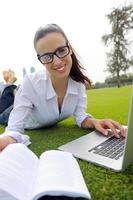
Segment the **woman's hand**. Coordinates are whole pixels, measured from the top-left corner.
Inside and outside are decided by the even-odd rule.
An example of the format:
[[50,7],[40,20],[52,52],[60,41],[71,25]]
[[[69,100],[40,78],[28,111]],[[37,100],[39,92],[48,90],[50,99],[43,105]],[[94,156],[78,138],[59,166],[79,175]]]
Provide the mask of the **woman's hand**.
[[0,138],[0,151],[2,151],[7,145],[11,144],[16,143],[16,140],[9,136],[4,136]]
[[[121,136],[125,137],[126,133],[125,128],[123,127],[117,122],[111,119],[100,119],[90,118],[86,118],[82,123],[81,127],[82,126],[84,128],[94,128],[98,131],[102,133],[102,134],[106,136],[108,135],[108,130],[106,129],[111,129],[115,137],[119,138],[121,133]],[[120,134],[118,132],[119,130]]]

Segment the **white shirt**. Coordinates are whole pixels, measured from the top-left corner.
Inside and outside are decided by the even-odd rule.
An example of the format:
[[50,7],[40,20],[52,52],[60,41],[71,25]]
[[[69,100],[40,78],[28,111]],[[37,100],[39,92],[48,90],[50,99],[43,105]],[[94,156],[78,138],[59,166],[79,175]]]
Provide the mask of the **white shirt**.
[[86,109],[86,97],[85,86],[81,83],[79,83],[69,78],[67,90],[66,95],[65,95],[61,109],[61,114],[59,111],[57,97],[48,74],[45,70],[40,71],[25,77],[22,84],[16,94],[14,104],[14,108],[11,113],[9,119],[8,126],[6,127],[4,135],[10,136],[14,138],[19,142],[21,142],[27,145],[29,144],[29,137],[23,134],[25,128],[31,129],[48,126],[52,125],[73,115],[74,116],[79,127],[80,127],[82,122],[88,115],[85,111]]

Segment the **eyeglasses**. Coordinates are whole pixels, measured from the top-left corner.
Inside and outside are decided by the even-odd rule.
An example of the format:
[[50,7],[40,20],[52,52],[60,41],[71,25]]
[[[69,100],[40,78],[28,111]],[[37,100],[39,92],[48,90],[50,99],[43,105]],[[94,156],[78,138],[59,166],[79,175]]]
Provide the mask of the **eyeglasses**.
[[59,58],[63,58],[67,56],[69,54],[70,50],[69,46],[67,45],[60,47],[55,50],[54,52],[50,53],[46,53],[42,55],[37,55],[37,56],[39,60],[42,64],[48,64],[52,62],[53,62],[54,58],[54,54],[55,55]]

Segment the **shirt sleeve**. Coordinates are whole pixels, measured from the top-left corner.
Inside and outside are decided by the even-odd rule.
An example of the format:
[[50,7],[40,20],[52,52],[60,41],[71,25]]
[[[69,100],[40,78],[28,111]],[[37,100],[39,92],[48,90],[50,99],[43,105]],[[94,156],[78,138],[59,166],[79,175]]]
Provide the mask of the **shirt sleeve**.
[[74,112],[74,116],[76,120],[77,125],[80,127],[81,127],[81,123],[85,120],[84,119],[88,117],[92,117],[91,115],[86,113],[87,101],[86,90],[84,85],[82,83],[79,89],[79,91],[78,102],[76,108]]
[[9,136],[16,140],[18,143],[22,143],[26,145],[27,146],[32,143],[30,142],[29,137],[29,136],[22,134],[18,133],[20,132],[14,131],[4,131],[6,132],[2,134],[1,133],[0,138],[4,137]]
[[29,142],[29,138],[28,136],[23,134],[24,132],[25,125],[28,119],[30,113],[33,108],[33,105],[30,98],[32,94],[32,89],[31,84],[28,78],[29,77],[25,77],[23,83],[20,87],[16,93],[15,97],[14,106],[13,110],[11,111],[8,123],[8,125],[5,130],[5,133],[1,136],[10,136],[14,138],[17,142],[23,143],[27,145],[31,142]]

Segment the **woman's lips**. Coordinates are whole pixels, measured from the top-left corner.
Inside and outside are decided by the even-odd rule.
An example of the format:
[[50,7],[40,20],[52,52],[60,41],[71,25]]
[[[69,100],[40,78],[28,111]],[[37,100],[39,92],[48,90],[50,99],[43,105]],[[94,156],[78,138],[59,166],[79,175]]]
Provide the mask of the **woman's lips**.
[[64,72],[66,67],[66,65],[60,67],[57,67],[55,70],[59,72]]

